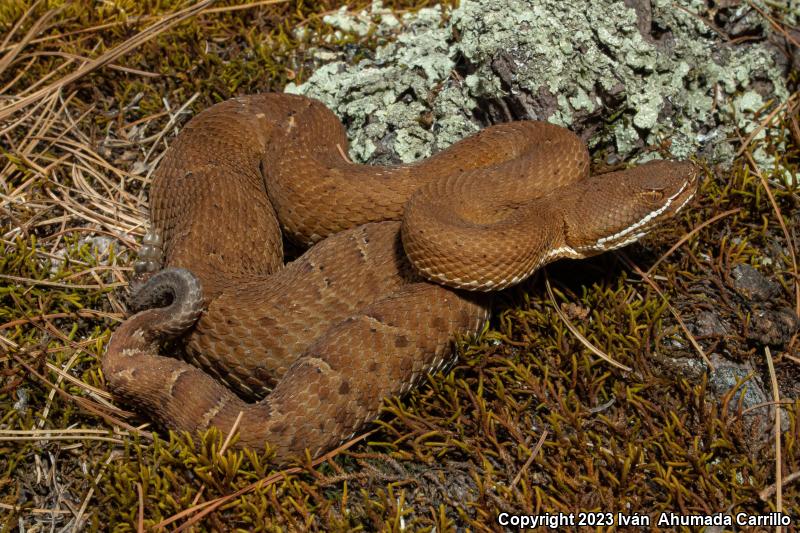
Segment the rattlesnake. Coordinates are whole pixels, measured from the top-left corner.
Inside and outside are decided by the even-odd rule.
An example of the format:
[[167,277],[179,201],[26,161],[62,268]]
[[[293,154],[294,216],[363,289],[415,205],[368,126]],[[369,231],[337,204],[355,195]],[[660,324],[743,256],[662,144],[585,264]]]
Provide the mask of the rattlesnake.
[[[343,127],[332,113],[316,100],[287,94],[266,94],[237,98],[216,105],[194,117],[173,142],[156,172],[150,197],[152,230],[141,251],[140,271],[156,271],[134,298],[143,309],[123,323],[112,337],[101,366],[113,393],[168,427],[196,432],[212,425],[229,432],[239,416],[240,446],[274,446],[279,461],[302,454],[306,448],[315,457],[348,437],[376,415],[384,398],[407,391],[427,372],[449,363],[453,336],[477,333],[490,315],[486,292],[518,283],[544,264],[562,257],[583,258],[633,242],[689,202],[696,189],[698,168],[687,162],[652,162],[624,171],[589,178],[589,156],[581,141],[566,129],[542,122],[522,121],[490,127],[425,160],[404,166],[380,167],[352,164],[343,157],[347,143]],[[165,339],[183,337],[189,362],[157,354]],[[312,248],[284,268],[282,234],[295,243]]]

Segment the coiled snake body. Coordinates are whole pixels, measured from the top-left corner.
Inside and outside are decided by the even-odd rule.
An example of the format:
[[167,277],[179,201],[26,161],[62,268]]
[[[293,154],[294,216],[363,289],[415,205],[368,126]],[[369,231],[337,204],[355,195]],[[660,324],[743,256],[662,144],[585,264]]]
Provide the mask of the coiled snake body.
[[[562,257],[586,257],[633,242],[685,205],[695,192],[698,172],[689,162],[653,162],[628,170],[589,178],[589,156],[583,144],[568,130],[542,122],[517,122],[490,127],[421,162],[387,168],[353,164],[343,158],[348,144],[341,123],[319,101],[279,93],[237,98],[214,106],[195,117],[174,141],[157,170],[151,193],[151,232],[142,248],[140,270],[157,271],[134,298],[144,310],[125,321],[113,335],[101,365],[112,392],[170,428],[197,431],[214,425],[227,433],[239,417],[240,446],[274,445],[279,461],[302,454],[307,447],[313,457],[340,443],[377,414],[384,398],[408,391],[425,373],[449,362],[453,335],[476,333],[490,314],[484,292],[516,284],[544,264]],[[164,340],[184,335],[189,362],[157,354]],[[292,241],[313,247],[295,261],[283,267],[282,233]]]

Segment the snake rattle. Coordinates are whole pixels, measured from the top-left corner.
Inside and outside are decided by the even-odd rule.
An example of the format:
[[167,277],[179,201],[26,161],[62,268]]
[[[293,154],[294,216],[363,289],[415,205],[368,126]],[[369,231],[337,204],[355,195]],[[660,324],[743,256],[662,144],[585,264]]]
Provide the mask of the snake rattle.
[[[692,163],[656,161],[618,172],[589,177],[589,155],[583,143],[569,130],[543,122],[523,121],[491,126],[426,159],[412,164],[380,167],[350,163],[342,155],[348,148],[344,129],[334,114],[318,101],[289,94],[263,94],[232,99],[207,109],[191,120],[171,145],[157,169],[151,191],[151,232],[145,239],[136,268],[150,276],[133,297],[135,313],[114,332],[101,364],[108,386],[116,396],[167,427],[195,432],[215,425],[225,434],[238,422],[239,447],[273,446],[280,462],[308,451],[316,457],[348,438],[377,415],[384,399],[410,390],[425,374],[451,362],[453,336],[477,333],[490,315],[486,293],[519,283],[544,264],[560,258],[583,258],[632,243],[681,209],[696,192],[699,171]],[[185,343],[186,361],[158,354],[163,342],[180,336]],[[310,249],[296,260],[283,266],[283,237]]]

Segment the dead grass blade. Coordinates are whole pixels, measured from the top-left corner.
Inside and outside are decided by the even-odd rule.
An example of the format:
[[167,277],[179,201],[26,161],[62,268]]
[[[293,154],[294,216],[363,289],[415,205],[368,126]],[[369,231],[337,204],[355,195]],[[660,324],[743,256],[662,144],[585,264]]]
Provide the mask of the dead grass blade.
[[720,213],[698,225],[680,239],[666,252],[654,262],[646,272],[647,274],[651,274],[656,267],[696,234],[704,228],[723,218],[741,211],[741,208],[735,208],[724,212]]
[[249,9],[261,6],[288,3],[289,0],[263,0],[252,3],[221,7],[208,9],[204,11],[204,14],[222,13]]
[[137,533],[144,533],[144,506],[143,491],[141,483],[136,482],[137,495],[138,499],[137,527]]
[[517,485],[525,471],[529,468],[535,458],[538,454],[544,443],[548,435],[548,430],[544,430],[542,434],[534,448],[531,452],[530,456],[515,477],[510,486],[513,489]]
[[70,284],[40,280],[15,276],[0,274],[0,279],[5,279],[19,283],[23,283],[29,285],[47,286],[70,289],[95,290],[127,286],[127,283],[121,282],[106,284],[103,286],[96,284]]
[[243,411],[239,411],[234,423],[228,433],[218,453],[219,456],[222,457],[230,444],[237,430],[243,416]]
[[102,467],[94,479],[94,485],[88,491],[77,514],[75,516],[75,523],[79,529],[81,525],[81,519],[95,490],[94,486],[96,486],[97,486],[102,476],[105,472],[112,459],[115,455],[111,452],[106,459]]
[[20,512],[22,511],[38,515],[67,515],[74,513],[70,510],[62,509],[52,509],[30,508],[2,503],[0,503],[0,509],[3,509],[11,511]]
[[778,104],[759,124],[748,136],[743,142],[741,148],[736,152],[736,157],[739,157],[746,152],[751,143],[762,130],[772,124],[773,122],[780,112],[791,107],[800,94],[796,92],[791,95],[787,100]]
[[[0,76],[10,66],[19,54],[40,32],[49,20],[60,11],[61,7],[47,11],[38,19],[34,23],[22,39],[7,52],[0,60]],[[24,21],[38,5],[41,1],[37,1],[25,12],[6,38],[3,43],[4,48],[11,38],[21,26]]]
[[[72,53],[61,51],[40,51],[22,55],[21,59],[41,57],[58,57],[67,59],[71,62],[77,62],[88,63],[92,59]],[[109,62],[106,66],[110,69],[143,77],[156,78],[161,76],[161,74],[149,71],[146,71]],[[26,88],[20,95],[30,92],[30,88]]]
[[57,93],[69,84],[98,69],[112,62],[179,23],[195,16],[213,4],[216,0],[203,0],[193,5],[163,18],[131,38],[98,57],[81,66],[74,71],[53,83],[0,109],[0,121],[7,120],[11,115],[33,103]]
[[785,223],[782,212],[775,199],[768,181],[760,171],[750,152],[746,150],[745,155],[752,169],[760,180],[774,211],[785,238],[787,246],[789,250],[794,278],[795,294],[795,313],[800,315],[800,274],[798,270],[797,256],[794,241],[791,236]]
[[3,40],[2,44],[0,44],[0,48],[4,49],[8,46],[10,41],[12,38],[20,28],[24,22],[30,15],[38,6],[42,0],[36,0],[23,14],[17,21]]
[[72,312],[54,313],[43,315],[28,317],[7,322],[0,325],[0,330],[11,328],[32,323],[51,319],[68,318],[109,318],[118,320],[122,317],[114,314],[90,309],[82,309]]
[[149,439],[153,438],[149,432],[143,431],[130,425],[107,411],[111,411],[118,415],[129,417],[132,414],[116,408],[113,411],[90,400],[73,395],[62,389],[56,386],[40,373],[17,355],[12,353],[11,357],[27,370],[29,374],[35,377],[42,383],[52,389],[64,399],[76,404],[81,408],[88,412],[104,419],[107,423],[121,427],[127,430],[131,433]]
[[633,369],[616,361],[607,354],[595,346],[584,336],[578,330],[560,308],[552,290],[547,273],[546,269],[544,270],[545,278],[545,285],[549,296],[556,312],[569,330],[583,345],[593,353],[613,366],[630,373]]
[[[775,479],[776,511],[782,513],[782,494],[783,484],[782,480],[781,425],[780,394],[771,353],[768,346],[765,349],[765,357],[768,366],[773,396],[773,400],[776,404],[774,411],[775,455]],[[781,529],[779,525],[776,531],[780,532]]]

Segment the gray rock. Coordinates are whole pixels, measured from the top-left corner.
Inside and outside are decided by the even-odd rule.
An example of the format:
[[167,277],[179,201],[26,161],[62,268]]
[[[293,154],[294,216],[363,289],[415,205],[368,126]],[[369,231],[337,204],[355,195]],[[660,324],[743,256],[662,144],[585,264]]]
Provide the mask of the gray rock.
[[720,318],[718,314],[710,311],[701,311],[694,322],[695,333],[702,337],[723,337],[729,333],[725,325]]
[[747,340],[755,341],[762,345],[768,345],[780,348],[786,347],[800,326],[800,321],[792,309],[786,308],[775,309],[768,307],[757,306],[752,308],[745,333]]
[[[664,146],[677,159],[699,154],[715,163],[730,163],[734,152],[727,139],[753,131],[766,110],[762,108],[769,99],[774,105],[788,96],[777,51],[751,39],[731,44],[703,19],[708,9],[702,0],[584,0],[568,3],[552,0],[465,0],[445,18],[438,7],[404,15],[400,21],[375,1],[370,11],[356,15],[341,11],[326,21],[341,30],[363,35],[371,19],[375,34],[393,40],[377,49],[373,57],[354,64],[342,60],[322,65],[304,85],[287,87],[287,91],[320,98],[347,123],[352,141],[351,156],[355,161],[410,161],[429,155],[494,121],[533,118],[569,126],[596,145],[615,149],[620,157],[644,160],[655,156],[641,151],[644,146]],[[768,35],[770,28],[750,6],[746,4],[723,8],[731,28]]]
[[731,270],[731,277],[734,290],[741,296],[749,301],[764,302],[776,297],[780,290],[779,284],[769,279],[749,264],[741,264],[734,266]]

